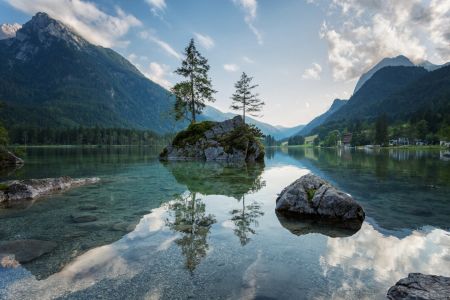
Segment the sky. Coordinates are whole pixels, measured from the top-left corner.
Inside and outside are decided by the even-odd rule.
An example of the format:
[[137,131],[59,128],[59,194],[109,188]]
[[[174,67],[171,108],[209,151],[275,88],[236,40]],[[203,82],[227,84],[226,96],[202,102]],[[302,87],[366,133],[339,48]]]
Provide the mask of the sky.
[[291,127],[307,123],[327,110],[335,98],[348,99],[352,94],[358,78],[384,58],[404,55],[416,63],[427,60],[438,65],[450,61],[450,0],[223,0],[94,0],[90,1],[74,0],[0,0],[0,23],[27,23],[36,12],[44,12],[71,27],[91,43],[111,48],[132,62],[146,77],[167,88],[182,80],[174,71],[181,66],[182,54],[190,39],[194,38],[197,49],[208,60],[213,88],[217,91],[214,103],[206,103],[226,112],[231,112],[231,95],[235,90],[234,86],[243,72],[253,79],[251,84],[259,84],[254,90],[265,103],[260,121],[275,125]]

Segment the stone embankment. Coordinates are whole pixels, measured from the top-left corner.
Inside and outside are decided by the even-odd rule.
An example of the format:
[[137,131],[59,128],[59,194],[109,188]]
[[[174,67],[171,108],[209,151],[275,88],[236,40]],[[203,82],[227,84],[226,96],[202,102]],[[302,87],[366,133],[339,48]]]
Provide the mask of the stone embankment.
[[73,179],[67,176],[62,176],[57,178],[37,179],[20,180],[15,180],[2,183],[1,185],[6,185],[0,192],[0,202],[10,201],[27,200],[33,199],[43,195],[58,191],[65,190],[77,186],[98,182],[100,178],[89,178]]
[[204,121],[200,123],[194,123],[189,126],[187,130],[179,132],[172,142],[163,150],[158,159],[165,160],[205,160],[228,161],[250,161],[263,160],[265,153],[264,149],[258,137],[254,135],[255,130],[250,127],[249,125],[245,124],[241,116],[237,116],[231,119],[220,122]]
[[365,212],[358,202],[357,202],[349,195],[340,191],[323,179],[310,173],[300,178],[287,187],[283,189],[276,200],[276,211],[286,214],[299,216],[303,217],[320,218],[338,222],[337,225],[351,228],[355,226],[360,227],[365,218]]

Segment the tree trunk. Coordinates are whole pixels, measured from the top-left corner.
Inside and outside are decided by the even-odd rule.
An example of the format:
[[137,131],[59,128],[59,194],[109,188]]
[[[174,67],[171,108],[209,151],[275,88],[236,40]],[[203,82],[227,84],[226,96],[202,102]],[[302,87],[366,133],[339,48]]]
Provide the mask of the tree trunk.
[[192,123],[195,123],[196,122],[195,115],[195,110],[194,93],[194,85],[192,77],[191,78],[191,94],[192,100],[191,104],[192,114]]

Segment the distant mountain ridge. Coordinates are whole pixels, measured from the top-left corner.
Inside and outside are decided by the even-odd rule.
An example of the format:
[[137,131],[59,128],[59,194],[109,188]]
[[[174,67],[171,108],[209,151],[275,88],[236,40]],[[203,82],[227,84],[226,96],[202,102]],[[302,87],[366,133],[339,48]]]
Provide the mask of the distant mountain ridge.
[[348,100],[335,99],[332,104],[328,111],[317,117],[310,122],[306,125],[299,131],[294,135],[297,135],[308,136],[311,131],[316,127],[320,126],[330,115],[338,110],[343,106],[346,105]]
[[[267,123],[262,122],[248,116],[245,116],[246,123],[254,124],[266,135],[270,135],[274,136],[276,140],[280,140],[286,137],[282,132],[273,126]],[[203,111],[203,116],[219,122],[223,121],[227,119],[230,119],[237,115],[233,113],[224,113],[219,110],[215,108],[210,106],[206,106]]]
[[284,134],[287,138],[292,136],[296,134],[306,126],[307,125],[300,125],[293,127],[289,128],[281,126],[277,125],[279,126],[275,126],[278,130]]

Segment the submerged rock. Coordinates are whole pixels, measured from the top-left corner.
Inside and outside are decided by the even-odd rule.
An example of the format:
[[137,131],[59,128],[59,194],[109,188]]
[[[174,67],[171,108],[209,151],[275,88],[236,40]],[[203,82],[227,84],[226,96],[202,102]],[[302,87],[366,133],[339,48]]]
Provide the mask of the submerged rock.
[[72,215],[73,221],[77,223],[82,223],[93,222],[99,219],[98,218],[96,215],[95,215],[88,213],[77,213],[79,214],[74,214]]
[[430,275],[426,275],[419,273],[409,273],[408,278],[404,278],[398,281],[394,286],[390,288],[387,294],[387,298],[391,300],[446,300],[450,299],[450,277]]
[[24,161],[21,159],[17,157],[10,152],[4,149],[0,149],[0,166],[9,165],[19,165],[24,164]]
[[321,178],[310,173],[300,178],[284,189],[276,200],[276,211],[283,213],[291,214],[316,218],[318,217],[343,222],[353,222],[362,223],[365,218],[365,212],[359,204],[349,195],[340,191]]
[[30,199],[56,191],[68,189],[73,187],[96,182],[100,180],[99,178],[92,178],[72,179],[67,176],[62,176],[57,178],[37,179],[31,179],[18,181],[18,180],[6,182],[8,186],[1,192],[0,190],[0,202],[5,201],[12,201]]
[[44,254],[52,251],[57,245],[56,243],[45,241],[29,239],[22,239],[24,240],[6,241],[0,242],[0,254],[7,255],[14,255],[14,259],[20,263],[28,262]]
[[158,159],[165,160],[192,160],[197,159],[221,161],[250,161],[263,160],[265,153],[264,148],[259,140],[257,130],[244,123],[241,116],[237,116],[232,119],[221,122],[204,121],[200,123],[193,123],[185,130],[179,132],[172,142],[163,150]]

